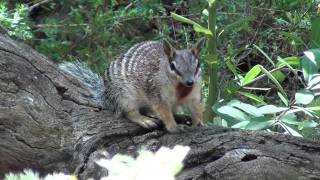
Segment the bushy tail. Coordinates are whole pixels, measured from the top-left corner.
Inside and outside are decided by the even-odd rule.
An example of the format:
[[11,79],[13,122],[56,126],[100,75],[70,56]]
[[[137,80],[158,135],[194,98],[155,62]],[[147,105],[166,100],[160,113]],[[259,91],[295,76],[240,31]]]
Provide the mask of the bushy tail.
[[97,103],[99,105],[103,107],[105,106],[105,87],[104,83],[103,78],[93,72],[85,65],[79,62],[67,62],[59,65],[59,68],[63,70],[65,72],[73,76],[79,80],[82,84],[91,94],[93,98]]

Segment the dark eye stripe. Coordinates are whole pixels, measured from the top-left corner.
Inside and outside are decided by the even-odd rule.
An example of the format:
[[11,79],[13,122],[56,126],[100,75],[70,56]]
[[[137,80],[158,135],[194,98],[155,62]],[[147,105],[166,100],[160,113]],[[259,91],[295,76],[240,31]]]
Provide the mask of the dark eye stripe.
[[198,60],[198,63],[196,69],[195,76],[197,74],[200,68],[200,62]]
[[170,65],[171,70],[175,71],[177,75],[178,74],[179,76],[183,76],[182,75],[176,68],[173,62],[171,62]]

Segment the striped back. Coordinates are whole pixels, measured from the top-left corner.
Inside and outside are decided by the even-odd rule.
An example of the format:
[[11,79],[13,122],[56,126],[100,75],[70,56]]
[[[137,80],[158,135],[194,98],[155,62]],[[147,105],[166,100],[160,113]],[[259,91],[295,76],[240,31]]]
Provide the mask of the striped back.
[[127,84],[139,87],[147,86],[146,81],[150,79],[152,74],[156,73],[159,69],[160,58],[165,56],[163,50],[162,43],[155,41],[146,41],[148,42],[143,42],[135,45],[129,49],[126,53],[120,56],[114,61],[111,64],[107,75],[109,79],[114,86],[121,86],[126,87]]
[[[154,76],[159,70],[160,59],[166,56],[163,50],[163,46],[161,42],[153,41],[147,41],[135,45],[128,50],[128,51],[117,58],[111,64],[105,75],[106,79],[105,86],[106,84],[106,92],[109,99],[110,104],[117,105],[117,101],[122,97],[124,92],[133,91],[142,90],[146,96],[155,96],[159,94],[157,90],[156,83],[154,80]],[[114,110],[120,110],[121,107],[114,107]]]

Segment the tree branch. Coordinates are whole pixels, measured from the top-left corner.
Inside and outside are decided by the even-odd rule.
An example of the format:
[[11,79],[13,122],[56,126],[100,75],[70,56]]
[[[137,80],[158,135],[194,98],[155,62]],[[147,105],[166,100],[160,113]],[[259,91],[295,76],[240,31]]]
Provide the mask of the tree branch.
[[144,129],[126,119],[116,117],[110,112],[96,108],[89,94],[77,80],[60,71],[51,61],[28,46],[13,40],[0,33],[0,139],[0,180],[5,173],[20,171],[25,168],[30,168],[38,171],[42,174],[58,171],[76,175],[81,179],[86,179],[92,177],[98,178],[106,174],[93,163],[103,149],[110,157],[118,153],[133,155],[142,147],[155,151],[162,146],[172,147],[178,144],[190,146],[191,150],[185,160],[185,167],[177,177],[177,180],[198,179],[317,179],[320,175],[320,142],[272,133],[221,128],[215,127],[196,127],[187,132],[178,134],[169,134],[160,127],[152,131]]

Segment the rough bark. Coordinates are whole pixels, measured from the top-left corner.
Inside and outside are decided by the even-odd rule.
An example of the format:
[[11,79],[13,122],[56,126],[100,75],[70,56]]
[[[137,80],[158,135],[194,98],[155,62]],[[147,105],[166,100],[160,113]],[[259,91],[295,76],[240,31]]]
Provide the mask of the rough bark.
[[125,119],[113,116],[110,112],[99,109],[90,98],[89,94],[78,81],[60,71],[57,67],[44,56],[27,46],[11,39],[1,31],[0,38],[0,164],[0,175],[12,171],[16,172],[26,168],[31,168],[44,174],[55,171],[61,171],[67,173],[76,173],[80,178],[99,177],[102,173],[93,162],[95,158],[100,155],[99,150],[105,150],[111,156],[117,153],[123,153],[135,155],[138,149],[143,146],[156,151],[161,146],[172,147],[177,144],[191,146],[191,151],[186,158],[184,170],[176,178],[180,180],[199,179],[320,179],[320,142],[297,138],[274,133],[248,131],[210,127],[195,128],[186,133],[176,134],[169,134],[160,128],[153,131],[148,131]]

